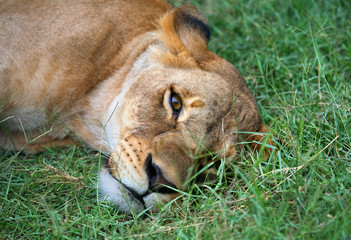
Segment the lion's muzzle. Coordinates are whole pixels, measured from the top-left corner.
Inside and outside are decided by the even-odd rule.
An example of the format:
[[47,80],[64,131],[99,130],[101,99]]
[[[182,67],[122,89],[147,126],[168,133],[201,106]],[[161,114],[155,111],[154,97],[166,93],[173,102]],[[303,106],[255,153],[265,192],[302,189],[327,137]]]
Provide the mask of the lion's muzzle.
[[128,137],[123,139],[113,152],[106,165],[101,171],[100,176],[100,191],[102,199],[106,199],[117,205],[118,208],[126,212],[139,212],[149,208],[153,211],[158,211],[157,204],[163,205],[171,200],[178,195],[176,186],[165,178],[161,168],[153,160],[153,155],[149,151],[146,145],[138,139],[132,137]]

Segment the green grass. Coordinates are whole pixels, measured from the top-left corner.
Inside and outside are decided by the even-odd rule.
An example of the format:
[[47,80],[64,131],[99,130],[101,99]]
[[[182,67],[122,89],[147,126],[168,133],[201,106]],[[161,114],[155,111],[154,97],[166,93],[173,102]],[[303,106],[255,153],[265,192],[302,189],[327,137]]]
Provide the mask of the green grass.
[[[181,205],[166,206],[161,212],[146,218],[140,218],[122,214],[105,202],[97,201],[97,173],[102,160],[95,152],[79,147],[52,150],[36,155],[18,155],[12,152],[2,152],[0,156],[1,179],[0,184],[0,238],[10,239],[33,238],[116,238],[225,239],[351,239],[351,43],[351,1],[331,1],[273,0],[260,1],[232,0],[221,1],[211,0],[193,1],[208,17],[212,32],[211,49],[237,66],[261,105],[262,117],[275,133],[274,140],[278,150],[266,162],[254,155],[244,154],[241,159],[228,166],[221,164],[218,171],[218,183],[204,187],[191,186]],[[177,6],[185,1],[173,1]]]

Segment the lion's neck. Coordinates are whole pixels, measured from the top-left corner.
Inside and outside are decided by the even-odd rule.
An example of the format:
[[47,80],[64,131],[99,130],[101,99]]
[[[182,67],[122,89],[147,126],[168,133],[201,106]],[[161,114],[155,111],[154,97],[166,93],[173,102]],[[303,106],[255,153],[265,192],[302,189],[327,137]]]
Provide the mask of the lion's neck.
[[[137,79],[139,75],[147,65],[150,45],[155,41],[152,33],[146,33],[136,38],[124,48],[114,61],[118,70],[110,77],[99,84],[94,91],[91,92],[83,112],[80,117],[84,119],[78,125],[77,122],[68,124],[78,136],[84,139],[88,139],[88,144],[96,149],[100,149],[104,151],[109,152],[119,142],[120,126],[120,111],[123,104],[126,100],[125,98],[126,94],[132,85]],[[85,126],[83,126],[83,121]]]

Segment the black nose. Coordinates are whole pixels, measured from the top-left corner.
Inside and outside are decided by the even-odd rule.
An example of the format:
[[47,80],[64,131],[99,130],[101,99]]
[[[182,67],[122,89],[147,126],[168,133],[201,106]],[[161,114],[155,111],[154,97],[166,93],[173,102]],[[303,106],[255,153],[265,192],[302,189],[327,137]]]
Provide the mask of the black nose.
[[176,192],[172,189],[176,189],[176,186],[170,182],[165,179],[160,168],[152,161],[152,154],[149,154],[146,160],[145,166],[145,170],[147,174],[149,180],[149,184],[148,195],[150,192],[167,193],[171,193]]
[[155,165],[152,161],[152,154],[148,154],[146,161],[146,171],[149,181],[149,189],[153,187],[151,186],[154,186],[157,180],[159,169],[156,164]]

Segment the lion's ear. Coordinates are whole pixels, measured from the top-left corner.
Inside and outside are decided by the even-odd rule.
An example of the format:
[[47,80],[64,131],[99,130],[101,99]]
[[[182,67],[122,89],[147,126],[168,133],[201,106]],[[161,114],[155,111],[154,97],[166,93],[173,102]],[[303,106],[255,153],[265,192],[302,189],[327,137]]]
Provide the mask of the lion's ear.
[[184,5],[173,10],[161,18],[159,22],[160,28],[160,36],[162,40],[167,47],[169,51],[164,60],[170,63],[183,66],[188,64],[191,65],[196,64],[204,58],[208,51],[208,43],[210,36],[210,31],[205,17],[195,6],[189,5]]
[[268,159],[274,148],[274,144],[270,134],[267,133],[269,132],[266,126],[262,123],[256,134],[252,134],[249,138],[249,140],[252,142],[249,144],[250,148],[254,151],[257,151],[261,153],[263,153],[265,158]]

